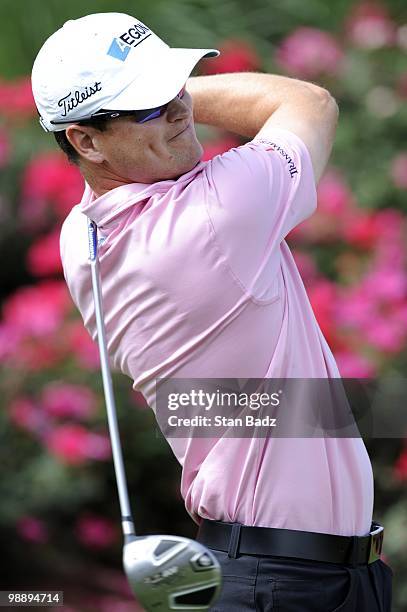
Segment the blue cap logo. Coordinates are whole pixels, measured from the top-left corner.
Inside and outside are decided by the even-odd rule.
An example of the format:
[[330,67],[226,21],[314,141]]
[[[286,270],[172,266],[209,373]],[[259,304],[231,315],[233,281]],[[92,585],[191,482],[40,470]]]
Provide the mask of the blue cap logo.
[[127,44],[123,43],[120,39],[114,38],[107,53],[110,56],[121,61],[125,61],[130,51],[131,47]]

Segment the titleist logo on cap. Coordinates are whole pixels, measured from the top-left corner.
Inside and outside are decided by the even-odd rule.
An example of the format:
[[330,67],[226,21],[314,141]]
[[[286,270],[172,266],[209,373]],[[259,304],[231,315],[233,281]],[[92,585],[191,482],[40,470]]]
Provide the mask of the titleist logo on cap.
[[66,117],[68,113],[75,109],[78,105],[85,101],[90,97],[98,92],[102,90],[101,82],[95,82],[95,84],[90,86],[86,86],[81,90],[71,91],[65,96],[58,101],[58,107],[63,107],[62,117]]

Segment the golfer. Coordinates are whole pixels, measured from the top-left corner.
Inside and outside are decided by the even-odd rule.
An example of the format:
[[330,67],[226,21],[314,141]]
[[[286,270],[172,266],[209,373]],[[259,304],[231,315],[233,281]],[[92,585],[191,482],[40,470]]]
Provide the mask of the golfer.
[[[34,63],[32,77],[33,90],[43,129],[54,134],[59,145],[81,172],[86,184],[81,202],[74,202],[61,232],[61,253],[66,284],[89,332],[96,339],[96,324],[88,257],[87,218],[97,223],[106,334],[111,365],[130,377],[154,410],[156,378],[339,378],[337,365],[317,323],[285,236],[316,210],[316,187],[330,157],[339,111],[329,91],[307,82],[270,74],[252,73],[189,77],[199,59],[218,55],[216,49],[172,49],[135,17],[109,12],[69,21],[45,42]],[[198,540],[214,550],[222,566],[224,586],[214,611],[355,612],[391,612],[392,570],[379,558],[384,529],[373,521],[373,474],[362,438],[171,438],[167,439],[183,468],[181,490],[188,512],[199,526]],[[195,131],[195,122],[227,130],[246,138],[248,142],[202,163],[203,150]]]

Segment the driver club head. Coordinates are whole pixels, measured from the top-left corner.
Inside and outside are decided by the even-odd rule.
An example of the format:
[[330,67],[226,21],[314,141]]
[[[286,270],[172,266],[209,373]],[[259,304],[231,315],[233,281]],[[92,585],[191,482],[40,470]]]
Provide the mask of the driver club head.
[[129,584],[140,603],[147,612],[166,612],[174,610],[195,611],[207,611],[217,598],[220,592],[222,577],[220,565],[215,555],[199,542],[182,537],[176,536],[151,535],[143,537],[131,536],[125,536],[125,542],[123,550],[123,565]]

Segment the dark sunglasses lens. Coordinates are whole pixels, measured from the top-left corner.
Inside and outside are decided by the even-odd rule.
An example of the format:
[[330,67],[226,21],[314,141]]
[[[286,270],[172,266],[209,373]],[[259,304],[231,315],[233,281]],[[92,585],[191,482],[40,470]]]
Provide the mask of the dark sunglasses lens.
[[149,120],[159,117],[165,111],[166,105],[164,106],[153,109],[150,109],[138,111],[135,115],[136,121],[139,123],[143,123]]
[[[140,110],[134,112],[134,116],[137,123],[143,123],[150,120],[158,117],[162,115],[166,111],[168,104],[163,105],[152,109]],[[185,93],[185,84],[181,91],[177,95],[178,98],[182,98]]]

